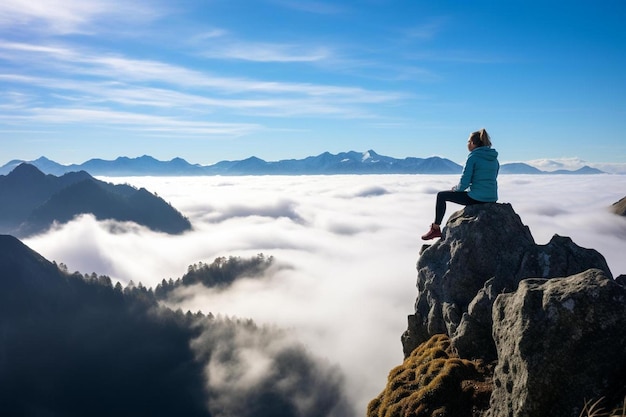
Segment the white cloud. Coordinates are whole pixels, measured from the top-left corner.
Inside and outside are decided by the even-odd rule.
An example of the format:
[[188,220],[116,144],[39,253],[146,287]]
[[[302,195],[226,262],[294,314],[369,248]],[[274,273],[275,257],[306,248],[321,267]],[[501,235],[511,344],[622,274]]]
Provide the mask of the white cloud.
[[331,51],[327,48],[323,47],[311,47],[300,45],[281,43],[256,42],[228,41],[224,41],[216,45],[214,43],[209,47],[204,48],[202,55],[210,58],[229,59],[258,62],[279,62],[283,63],[298,62],[315,62],[329,59],[332,55]]
[[[419,237],[433,220],[435,191],[449,188],[458,180],[455,176],[389,175],[385,176],[295,176],[149,178],[137,177],[105,179],[131,183],[158,193],[191,219],[195,230],[180,236],[169,236],[126,224],[116,228],[114,222],[96,222],[92,217],[86,216],[44,235],[26,240],[27,244],[50,259],[67,264],[70,269],[109,275],[118,280],[154,286],[163,279],[182,277],[189,265],[200,261],[209,263],[219,256],[253,256],[259,253],[274,256],[277,262],[290,268],[277,268],[265,280],[251,279],[241,280],[226,291],[202,290],[195,288],[182,307],[194,311],[252,318],[259,323],[278,325],[294,335],[316,355],[339,365],[345,373],[348,390],[359,411],[383,389],[388,371],[402,361],[401,333],[406,329],[406,316],[412,313],[416,295],[416,263],[422,242]],[[595,249],[604,255],[614,275],[626,273],[626,259],[623,255],[626,239],[626,219],[610,213],[606,208],[626,195],[626,176],[609,175],[589,176],[508,176],[499,177],[501,202],[510,202],[539,245],[547,243],[554,234],[569,236],[580,246]],[[260,368],[245,374],[245,380],[256,380]],[[447,216],[461,207],[449,204]],[[241,363],[250,359],[244,352]]]
[[[33,124],[52,122],[57,125],[73,125],[77,122],[88,124],[95,123],[116,128],[127,128],[129,123],[131,129],[169,134],[174,130],[181,136],[211,135],[220,137],[246,135],[269,129],[267,125],[237,123],[227,124],[219,121],[255,117],[326,116],[336,118],[374,118],[378,112],[370,105],[396,102],[408,98],[407,94],[397,91],[378,91],[357,86],[343,86],[303,82],[286,82],[215,74],[205,70],[153,60],[131,58],[118,54],[60,43],[48,43],[0,42],[0,58],[10,63],[0,75],[0,80],[11,83],[13,100],[4,107],[11,112],[3,116],[5,122],[17,126],[32,128]],[[290,56],[292,47],[266,44],[267,48],[246,48],[271,60],[312,59],[325,51],[320,51],[298,57]],[[232,54],[241,48],[228,48]],[[15,105],[19,93],[20,105]],[[45,66],[38,65],[43,61],[47,62]],[[33,103],[25,108],[23,103]],[[24,67],[31,69],[23,73]]]
[[626,163],[612,163],[600,162],[598,163],[589,163],[588,165],[594,168],[596,168],[607,173],[626,175]]
[[540,159],[528,161],[527,163],[539,169],[547,171],[554,171],[562,169],[571,170],[575,170],[581,168],[588,163],[579,158],[559,158],[557,159]]
[[614,174],[626,174],[626,163],[613,163],[593,162],[589,162],[577,157],[564,157],[562,158],[547,158],[525,161],[525,163],[544,171],[552,172],[558,170],[568,170],[573,171],[587,166],[598,169],[604,172]]
[[112,127],[123,127],[148,132],[174,132],[179,134],[207,136],[219,136],[226,137],[239,136],[263,129],[259,125],[248,123],[226,123],[195,121],[131,112],[102,108],[34,108],[28,112],[16,118],[51,124],[76,123],[85,123],[92,126],[105,125]]
[[137,1],[114,2],[99,0],[84,1],[80,0],[39,0],[34,2],[19,0],[3,0],[0,4],[0,27],[7,27],[11,28],[22,27],[35,32],[63,35],[77,33],[89,33],[93,31],[93,25],[97,23],[98,19],[104,16],[109,17],[114,16],[116,21],[131,21],[154,19],[157,15],[154,8]]
[[[378,91],[357,87],[299,82],[282,82],[214,75],[206,71],[196,70],[182,66],[153,60],[135,59],[116,54],[93,50],[86,50],[65,45],[48,45],[0,41],[0,54],[6,59],[16,63],[45,59],[47,63],[45,70],[57,69],[60,77],[69,74],[82,76],[95,76],[117,82],[141,83],[156,82],[166,85],[181,87],[207,88],[228,93],[264,93],[272,96],[284,94],[289,94],[313,97],[333,97],[342,102],[352,102],[379,103],[408,98],[407,94],[397,91]],[[21,74],[11,74],[16,82]]]

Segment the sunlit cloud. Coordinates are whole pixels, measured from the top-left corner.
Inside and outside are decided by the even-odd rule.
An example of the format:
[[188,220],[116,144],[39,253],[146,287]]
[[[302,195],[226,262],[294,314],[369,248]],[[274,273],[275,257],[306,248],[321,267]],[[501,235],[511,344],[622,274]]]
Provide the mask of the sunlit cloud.
[[252,217],[256,216],[274,218],[286,218],[298,223],[304,221],[297,212],[296,207],[296,202],[285,199],[267,204],[259,205],[249,205],[244,202],[236,205],[224,208],[223,210],[207,217],[211,222],[221,222],[228,219],[244,217]]

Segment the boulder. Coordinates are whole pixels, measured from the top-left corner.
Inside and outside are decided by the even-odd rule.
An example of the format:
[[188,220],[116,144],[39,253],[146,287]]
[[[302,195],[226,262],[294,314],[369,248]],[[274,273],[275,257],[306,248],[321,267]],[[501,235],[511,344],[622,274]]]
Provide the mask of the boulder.
[[582,273],[559,279],[532,279],[522,280],[516,292],[497,295],[493,308],[493,334],[498,354],[498,360],[494,375],[494,384],[488,416],[506,416],[513,417],[532,416],[577,417],[585,401],[606,397],[611,406],[624,398],[610,398],[611,394],[624,395],[620,390],[626,380],[626,289],[615,282],[602,270],[592,269]]
[[603,256],[595,250],[579,247],[570,238],[555,235],[547,245],[537,245],[530,232],[510,204],[490,203],[465,207],[452,215],[443,229],[441,239],[424,249],[417,264],[417,283],[418,295],[415,306],[415,313],[408,318],[409,325],[402,337],[403,350],[406,358],[418,346],[436,334],[447,334],[461,357],[494,360],[497,356],[496,349],[492,336],[492,306],[499,293],[516,291],[520,281],[527,278],[549,278],[569,276],[594,268],[600,269],[610,278],[611,273]]

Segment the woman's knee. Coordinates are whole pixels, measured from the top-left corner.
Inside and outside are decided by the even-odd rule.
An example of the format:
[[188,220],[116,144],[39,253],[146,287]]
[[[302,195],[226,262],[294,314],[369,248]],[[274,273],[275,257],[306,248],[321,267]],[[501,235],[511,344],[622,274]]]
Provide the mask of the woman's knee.
[[455,192],[449,191],[441,191],[437,193],[437,199],[440,200],[449,201],[452,195],[453,197],[454,193]]

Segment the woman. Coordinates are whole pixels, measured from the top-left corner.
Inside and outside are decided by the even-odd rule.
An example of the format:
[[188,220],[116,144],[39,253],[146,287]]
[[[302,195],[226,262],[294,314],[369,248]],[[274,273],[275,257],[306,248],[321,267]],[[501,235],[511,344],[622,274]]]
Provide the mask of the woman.
[[435,220],[427,233],[422,236],[422,240],[428,240],[442,236],[440,226],[446,210],[446,202],[451,202],[463,205],[470,205],[497,201],[497,177],[499,170],[498,153],[492,146],[489,135],[484,128],[470,134],[467,147],[470,152],[468,157],[459,183],[449,191],[442,191],[437,194]]

